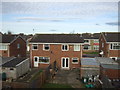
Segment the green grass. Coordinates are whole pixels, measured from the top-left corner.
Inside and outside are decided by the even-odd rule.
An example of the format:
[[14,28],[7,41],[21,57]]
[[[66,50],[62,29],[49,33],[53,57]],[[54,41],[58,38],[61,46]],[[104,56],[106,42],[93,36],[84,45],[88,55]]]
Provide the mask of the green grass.
[[73,88],[69,85],[61,84],[56,84],[49,83],[45,84],[42,88]]
[[83,54],[99,54],[99,52],[83,52]]

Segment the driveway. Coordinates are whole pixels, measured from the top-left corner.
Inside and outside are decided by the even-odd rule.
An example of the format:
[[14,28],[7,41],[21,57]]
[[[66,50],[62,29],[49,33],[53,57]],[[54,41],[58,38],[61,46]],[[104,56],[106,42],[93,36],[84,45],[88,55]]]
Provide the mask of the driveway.
[[83,86],[79,79],[79,69],[74,69],[72,70],[59,70],[57,74],[55,76],[49,83],[63,84],[67,84],[72,86],[74,88],[83,88]]

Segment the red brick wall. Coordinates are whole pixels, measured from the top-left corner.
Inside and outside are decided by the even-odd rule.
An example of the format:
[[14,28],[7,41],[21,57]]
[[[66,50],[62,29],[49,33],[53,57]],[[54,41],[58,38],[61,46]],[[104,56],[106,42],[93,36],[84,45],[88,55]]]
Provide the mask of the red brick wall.
[[0,50],[0,56],[8,57],[8,50]]
[[[57,61],[57,65],[61,68],[61,58],[64,57],[69,57],[70,62],[70,66],[69,64],[70,68],[75,67],[80,67],[80,61],[81,55],[81,51],[74,51],[74,46],[73,45],[69,45],[69,51],[62,51],[61,46],[60,44],[54,44],[50,45],[50,51],[43,51],[43,45],[41,44],[38,45],[38,50],[32,50],[32,54],[31,52],[32,57],[31,57],[33,61],[33,57],[36,56],[50,57],[50,61],[51,65],[54,61]],[[72,58],[74,57],[78,57],[79,59],[79,60],[78,64],[72,64]],[[39,64],[39,67],[45,67],[49,65],[46,64]],[[31,50],[32,44],[31,46],[30,44],[30,52]]]
[[[106,41],[103,36],[104,35],[101,35],[99,41],[100,42],[99,45],[99,51],[101,51],[101,49],[104,53],[104,57],[109,57],[109,45],[110,44],[106,43]],[[104,46],[102,48],[102,43],[104,43]]]
[[120,68],[119,70],[117,69],[106,69],[101,67],[100,75],[103,76],[107,75],[107,77],[109,77],[111,79],[115,79],[120,78]]
[[[18,38],[14,41],[14,42],[10,44],[10,50],[9,48],[10,54],[10,56],[18,56],[18,54],[22,57],[26,57],[26,48],[27,50],[26,46],[26,42],[20,37]],[[20,48],[18,50],[17,47],[18,42],[20,44]]]
[[120,57],[120,50],[110,50],[109,53],[109,57]]
[[[120,57],[120,50],[110,50],[109,47],[109,43],[106,43],[105,38],[104,40],[103,35],[101,35],[99,40],[100,44],[99,43],[100,47],[99,45],[99,50],[103,50],[104,52],[104,57]],[[104,43],[104,47],[102,49],[102,43]]]

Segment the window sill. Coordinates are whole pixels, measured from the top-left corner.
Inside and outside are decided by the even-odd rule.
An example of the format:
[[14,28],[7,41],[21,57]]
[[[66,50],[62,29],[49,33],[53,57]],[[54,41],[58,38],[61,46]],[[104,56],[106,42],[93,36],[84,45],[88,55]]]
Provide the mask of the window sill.
[[42,64],[51,64],[49,63],[39,63]]
[[79,64],[77,63],[71,63],[74,64]]

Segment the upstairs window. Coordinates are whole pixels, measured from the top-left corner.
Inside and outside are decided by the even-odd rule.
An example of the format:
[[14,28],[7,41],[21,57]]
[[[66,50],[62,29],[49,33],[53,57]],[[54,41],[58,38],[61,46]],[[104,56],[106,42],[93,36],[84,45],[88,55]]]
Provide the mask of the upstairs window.
[[7,45],[0,45],[0,50],[7,50]]
[[48,44],[44,44],[43,46],[43,50],[50,50],[50,45]]
[[37,44],[33,44],[32,46],[32,50],[37,50],[38,49],[38,45]]
[[89,43],[89,40],[84,40],[84,43]]
[[68,49],[68,45],[62,45],[62,50],[64,51],[68,51],[69,47]]
[[94,50],[99,50],[99,46],[95,45],[94,48]]
[[20,48],[20,44],[18,42],[17,47],[18,50]]
[[115,50],[120,50],[120,43],[114,43],[110,44],[110,49]]
[[99,40],[94,40],[94,43],[99,43]]
[[80,45],[74,45],[74,51],[80,51]]
[[84,48],[82,49],[86,50],[90,50],[92,48],[88,45],[84,45]]

